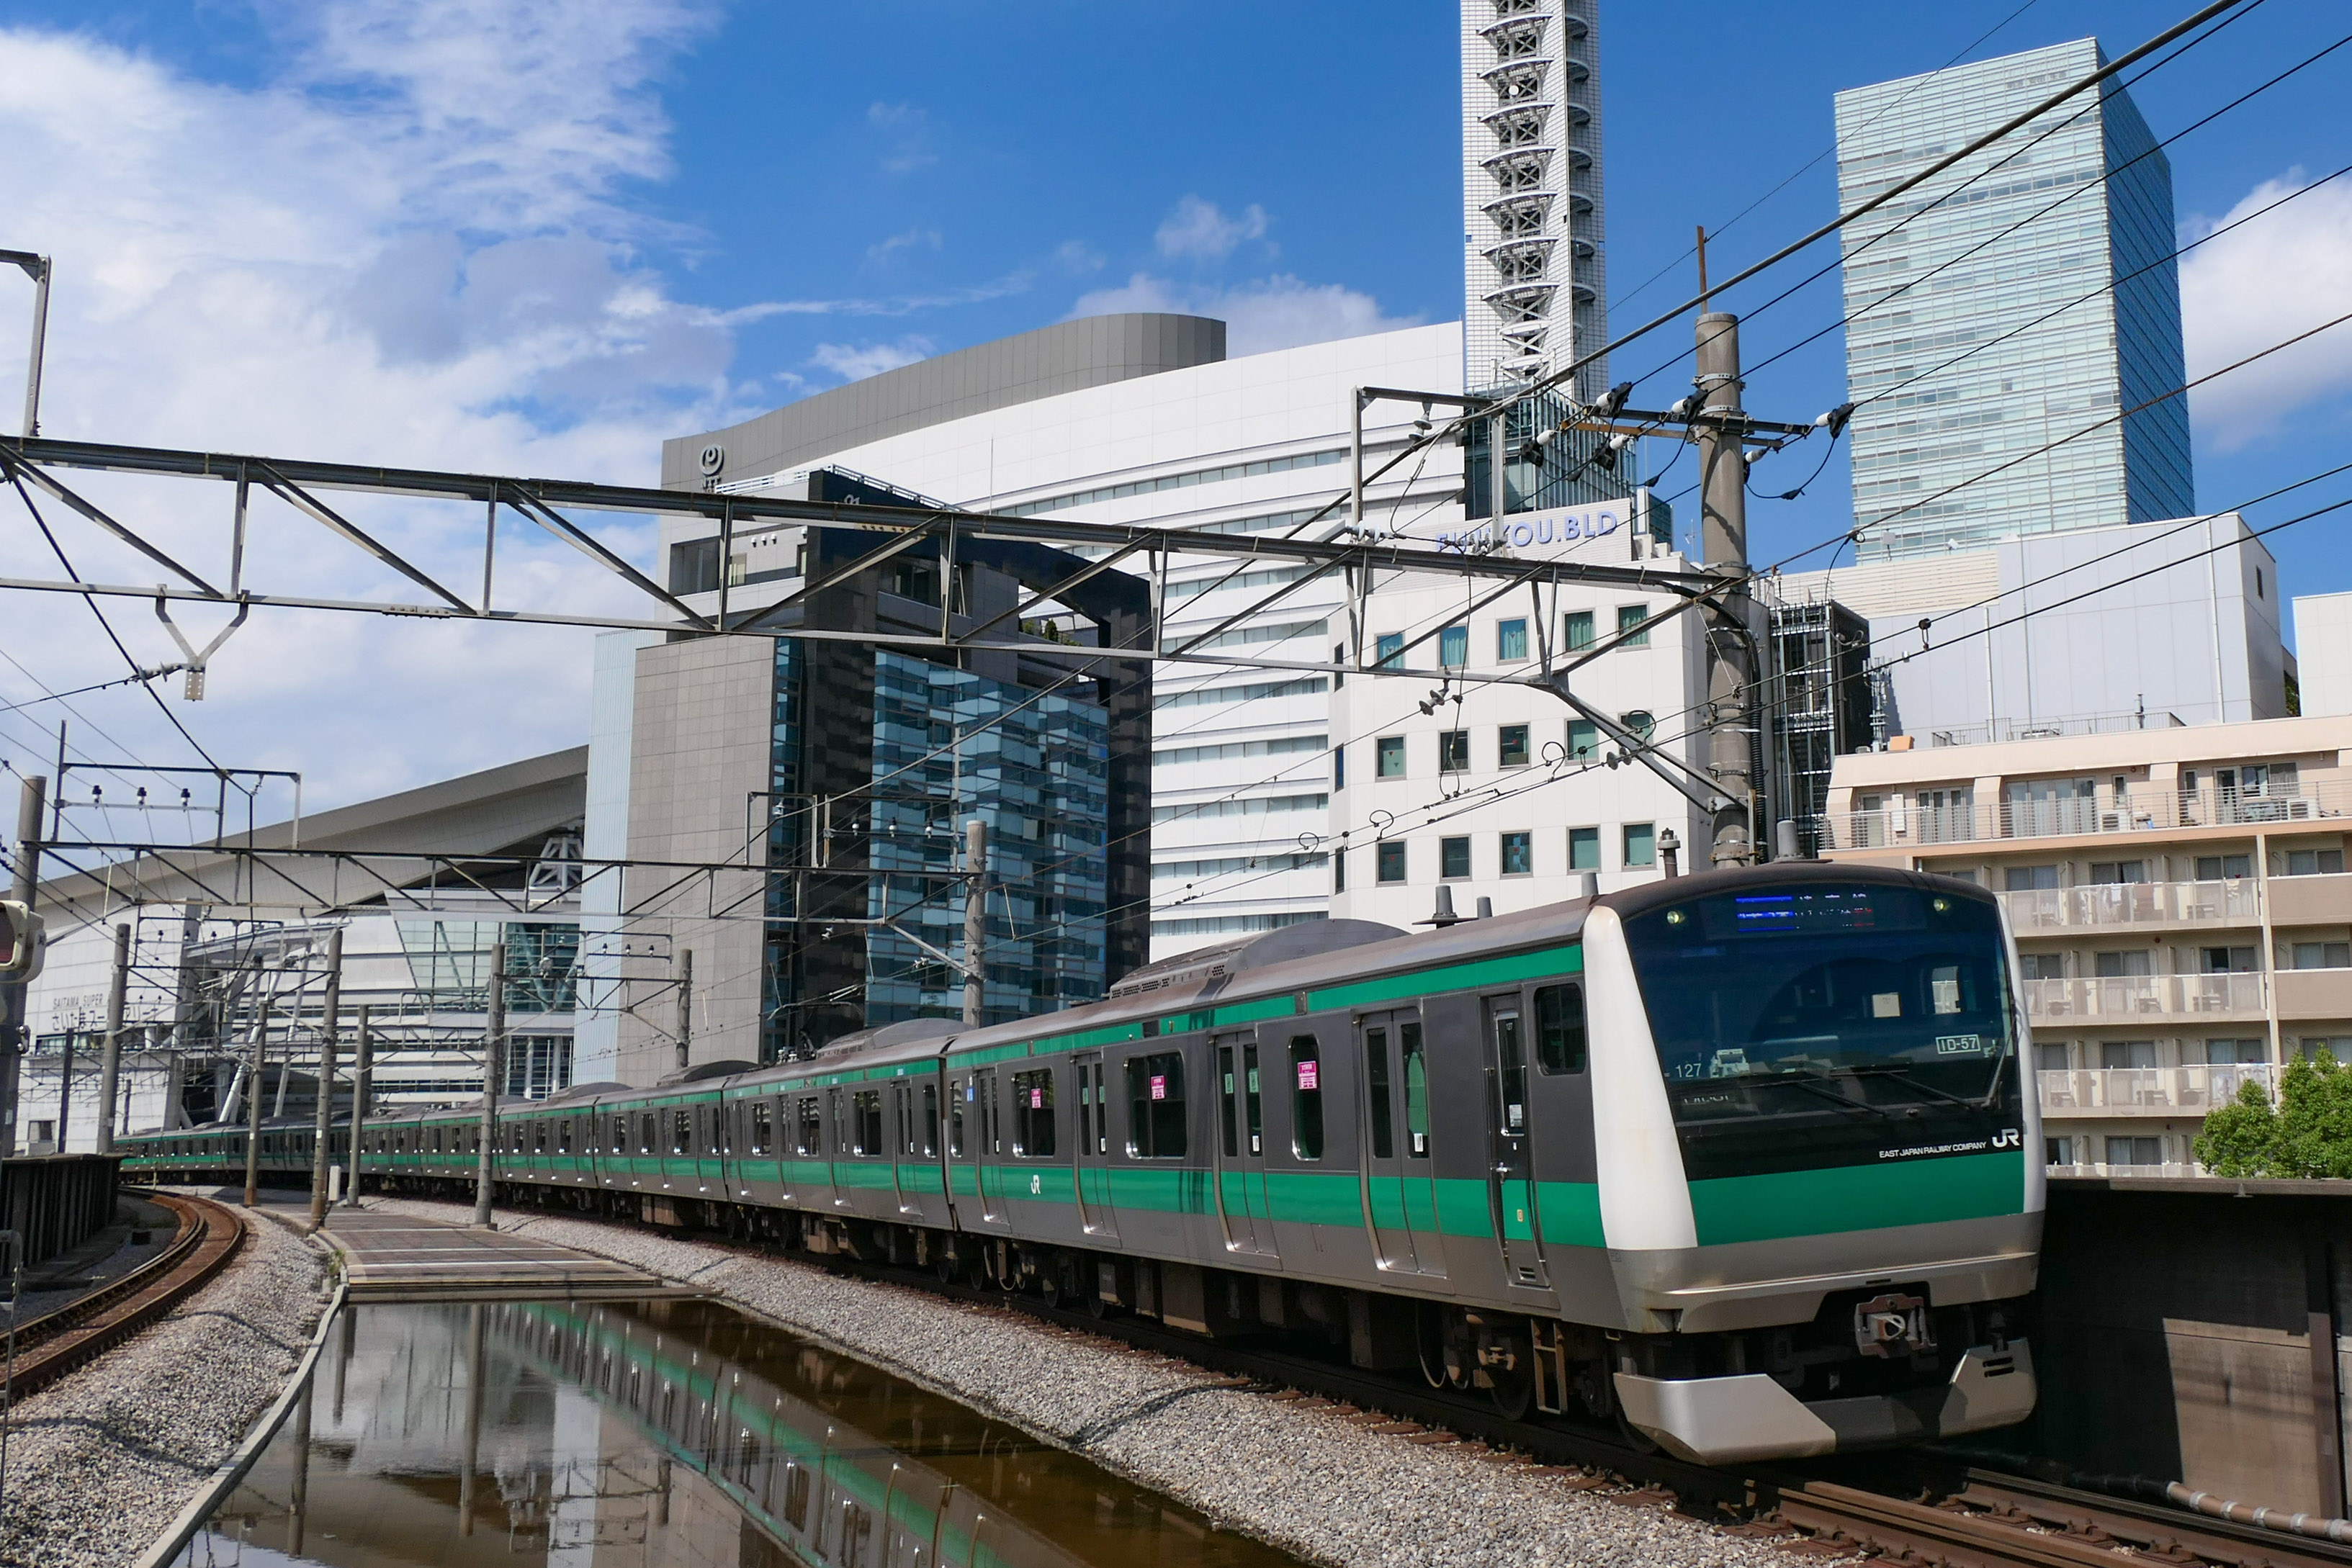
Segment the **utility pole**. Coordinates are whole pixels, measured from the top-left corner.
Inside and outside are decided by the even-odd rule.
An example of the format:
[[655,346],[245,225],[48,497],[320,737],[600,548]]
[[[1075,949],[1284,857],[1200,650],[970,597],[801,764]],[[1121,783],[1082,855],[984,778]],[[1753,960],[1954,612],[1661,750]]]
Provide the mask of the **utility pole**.
[[115,1104],[120,1079],[121,1041],[132,929],[129,924],[118,924],[115,928],[114,958],[108,1001],[106,1032],[104,1036],[95,1149],[100,1155],[112,1153],[115,1132]]
[[692,1034],[693,950],[680,949],[677,967],[677,1019],[676,1033],[676,1069],[681,1072],[688,1067]]
[[372,1092],[373,1048],[369,1003],[362,1003],[357,1007],[353,1103],[350,1151],[350,1178],[344,1203],[354,1207],[359,1206],[364,1119],[368,1112]]
[[984,819],[975,816],[968,821],[966,829],[966,899],[964,915],[964,980],[963,1023],[976,1027],[983,1021],[985,941],[985,898],[984,881],[987,859],[987,826]]
[[494,1154],[497,1134],[497,1099],[502,1084],[502,1048],[505,1021],[506,944],[501,940],[494,944],[483,1052],[483,1094],[478,1135],[477,1187],[474,1223],[478,1228],[493,1228]]
[[[0,1155],[13,1154],[16,1147],[22,1057],[31,1040],[28,981],[16,981],[0,988]],[[11,898],[31,910],[37,893],[47,779],[37,776],[22,779]]]
[[258,1002],[251,1059],[247,1076],[247,1138],[244,1207],[250,1209],[258,1206],[259,1145],[262,1123],[260,1081],[266,1057],[270,1000],[266,995]]
[[58,1109],[54,1132],[54,1151],[58,1154],[65,1153],[68,1129],[72,1075],[74,1068],[74,1032],[70,1028],[64,1032],[61,1058]]
[[1696,318],[1696,379],[1704,407],[1693,420],[1699,451],[1704,565],[1731,583],[1720,610],[1706,610],[1709,775],[1721,798],[1714,812],[1709,859],[1714,868],[1752,863],[1756,858],[1752,824],[1755,788],[1756,671],[1753,600],[1743,586],[1748,573],[1745,436],[1738,317],[1711,311]]
[[315,1230],[323,1225],[328,1208],[333,1092],[338,1038],[337,1028],[342,964],[344,928],[339,925],[329,936],[328,971],[319,1039],[318,1086],[310,1225]]

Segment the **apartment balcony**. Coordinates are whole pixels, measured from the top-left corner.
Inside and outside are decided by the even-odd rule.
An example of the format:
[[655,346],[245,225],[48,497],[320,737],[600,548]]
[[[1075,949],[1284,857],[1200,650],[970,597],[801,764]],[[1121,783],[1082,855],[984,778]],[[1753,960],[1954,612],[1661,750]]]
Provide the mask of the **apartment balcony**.
[[2045,1071],[2037,1073],[2040,1103],[2045,1119],[2060,1121],[2088,1117],[2204,1115],[2210,1110],[2233,1102],[2243,1083],[2253,1081],[2274,1093],[2276,1069],[2267,1063],[2230,1065],[2187,1065],[2179,1067]]
[[2250,877],[2224,881],[2106,884],[2005,893],[2000,895],[2019,937],[2077,931],[2109,931],[2121,928],[2210,927],[2259,925],[2262,917],[2262,883]]
[[2231,974],[2147,976],[2027,980],[2020,985],[2030,1019],[2047,1024],[2126,1024],[2170,1017],[2216,1021],[2238,1018],[2261,1019],[2265,1013],[2265,976],[2257,972]]
[[1826,817],[1831,848],[1841,850],[1913,848],[2056,837],[2116,835],[2216,827],[2259,829],[2313,824],[2352,816],[2352,784],[2328,780],[2284,793],[2255,794],[2211,789],[2176,790],[2144,785],[2116,795],[2105,790],[2095,799],[2053,799],[1947,805],[1896,804]]

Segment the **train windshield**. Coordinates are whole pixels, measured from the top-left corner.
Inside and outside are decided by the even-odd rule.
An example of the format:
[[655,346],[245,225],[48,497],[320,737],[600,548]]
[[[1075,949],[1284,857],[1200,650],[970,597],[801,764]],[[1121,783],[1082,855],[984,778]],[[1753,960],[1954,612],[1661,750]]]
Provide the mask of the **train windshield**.
[[2003,941],[1996,908],[1987,899],[1886,884],[1792,884],[1704,896],[1635,916],[1625,923],[1629,946],[1678,1123],[1807,1111],[1878,1115],[1900,1103],[1990,1106],[2013,1046]]

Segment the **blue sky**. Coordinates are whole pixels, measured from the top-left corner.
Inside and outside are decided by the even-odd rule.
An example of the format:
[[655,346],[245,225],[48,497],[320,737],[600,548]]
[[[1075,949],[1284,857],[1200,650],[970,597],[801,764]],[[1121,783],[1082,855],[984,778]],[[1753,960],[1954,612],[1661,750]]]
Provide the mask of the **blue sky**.
[[[888,365],[1119,303],[1148,301],[1228,315],[1243,349],[1459,316],[1457,22],[1440,0],[1286,8],[1217,3],[1109,6],[1038,0],[865,6],[614,0],[590,6],[479,0],[85,0],[70,7],[0,0],[0,134],[25,152],[0,244],[58,254],[47,424],[50,434],[646,481],[659,442]],[[2191,8],[2117,1],[1743,7],[1654,2],[1603,7],[1602,53],[1612,313],[1622,329],[1687,294],[1692,225],[1717,230],[1717,277],[1822,220],[1833,207],[1830,98],[1838,89],[1937,67],[1999,24],[1977,57],[2095,33],[2118,53]],[[192,725],[245,759],[318,768],[323,795],[347,797],[572,740],[584,723],[583,648],[567,633],[427,632],[292,619],[233,638]],[[2197,405],[2199,501],[2216,507],[2352,456],[2352,327]],[[2352,307],[2352,196],[2304,199],[2192,279],[2192,335],[2226,359]],[[2352,161],[2352,47],[2170,149],[2182,225],[2217,220],[2273,182],[2297,183]],[[2161,137],[2346,32],[2352,14],[2317,0],[2263,0],[2210,43],[2132,89]],[[9,603],[0,647],[55,688],[115,673],[81,605]],[[1751,382],[1751,409],[1805,419],[1843,398],[1842,345],[1834,332]],[[2290,592],[2352,588],[2352,549],[2332,518],[2274,537]],[[1842,462],[1803,500],[1759,512],[1756,551],[1779,554],[1847,526]],[[1836,319],[1835,275],[1748,319],[1750,362]],[[145,698],[120,691],[89,700],[91,720],[158,759],[174,744]],[[0,386],[15,382],[22,288],[0,278]],[[486,668],[507,695],[451,716],[436,692]],[[1618,374],[1646,371],[1688,341],[1680,323],[1620,355]],[[383,720],[432,714],[440,752],[394,744]],[[287,537],[285,562],[341,585],[341,566]],[[347,701],[352,667],[393,678],[365,715]],[[26,762],[31,719],[0,715],[0,756]],[[516,570],[559,582],[568,565],[520,545]],[[159,628],[121,617],[142,658],[168,656]],[[0,703],[36,695],[27,676],[0,662]],[[1679,371],[1643,389],[1677,396]]]

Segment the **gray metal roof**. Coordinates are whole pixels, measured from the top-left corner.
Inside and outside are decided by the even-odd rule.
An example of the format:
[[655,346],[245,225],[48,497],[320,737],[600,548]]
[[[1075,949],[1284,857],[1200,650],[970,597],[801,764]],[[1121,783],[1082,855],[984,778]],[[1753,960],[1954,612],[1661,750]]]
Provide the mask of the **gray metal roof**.
[[[709,479],[733,481],[801,467],[856,445],[1003,407],[1156,373],[1223,361],[1226,348],[1226,323],[1213,319],[1161,313],[1134,313],[1082,318],[930,358],[807,397],[728,428],[664,441],[661,485],[672,488],[699,489]],[[724,459],[715,475],[704,472],[699,455],[712,444],[721,448]]]

